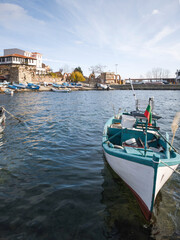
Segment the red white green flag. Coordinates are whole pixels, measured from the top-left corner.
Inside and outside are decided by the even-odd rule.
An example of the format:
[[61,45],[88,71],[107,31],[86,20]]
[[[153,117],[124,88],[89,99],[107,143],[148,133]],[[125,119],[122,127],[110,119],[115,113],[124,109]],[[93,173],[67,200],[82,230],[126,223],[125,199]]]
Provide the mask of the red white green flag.
[[144,114],[145,116],[148,120],[148,126],[152,126],[152,118],[151,107],[152,106],[148,105]]

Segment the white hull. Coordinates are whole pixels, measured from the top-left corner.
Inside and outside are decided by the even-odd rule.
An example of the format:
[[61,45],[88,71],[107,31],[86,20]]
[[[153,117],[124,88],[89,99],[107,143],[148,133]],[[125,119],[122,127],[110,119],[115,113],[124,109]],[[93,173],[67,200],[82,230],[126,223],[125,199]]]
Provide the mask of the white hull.
[[67,93],[71,92],[71,89],[58,89],[52,88],[51,90],[55,92]]
[[[174,172],[168,167],[159,167],[157,171],[157,176],[155,176],[156,172],[152,166],[150,166],[144,165],[139,163],[126,160],[109,154],[104,151],[106,159],[111,167],[121,178],[130,188],[136,197],[142,210],[144,214],[147,219],[150,219],[155,198],[156,198],[157,194],[164,184],[172,174]],[[171,168],[176,169],[178,165],[176,165],[171,167]]]

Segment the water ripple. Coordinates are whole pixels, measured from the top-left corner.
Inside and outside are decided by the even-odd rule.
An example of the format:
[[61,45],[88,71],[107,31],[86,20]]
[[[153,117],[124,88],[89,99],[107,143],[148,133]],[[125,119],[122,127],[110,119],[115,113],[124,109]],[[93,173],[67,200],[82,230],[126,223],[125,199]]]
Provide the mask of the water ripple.
[[[69,94],[57,94],[52,92],[44,93],[37,92],[16,94],[11,98],[6,95],[0,95],[0,100],[4,107],[24,122],[20,123],[8,116],[5,132],[0,135],[0,162],[1,166],[0,185],[0,230],[2,239],[64,239],[166,239],[175,239],[180,237],[180,213],[179,209],[180,203],[180,177],[174,174],[158,195],[154,211],[154,221],[151,225],[147,224],[142,215],[136,201],[127,187],[108,166],[103,156],[101,145],[103,127],[108,118],[113,115],[113,105],[117,112],[120,106],[123,110],[134,110],[134,99],[131,91],[82,91]],[[180,95],[178,91],[137,91],[136,95],[141,98],[154,96],[156,103],[156,111],[163,117],[159,122],[164,135],[167,130],[171,139],[172,135],[170,127],[174,116],[179,106]],[[180,150],[180,135],[178,130],[173,145]]]

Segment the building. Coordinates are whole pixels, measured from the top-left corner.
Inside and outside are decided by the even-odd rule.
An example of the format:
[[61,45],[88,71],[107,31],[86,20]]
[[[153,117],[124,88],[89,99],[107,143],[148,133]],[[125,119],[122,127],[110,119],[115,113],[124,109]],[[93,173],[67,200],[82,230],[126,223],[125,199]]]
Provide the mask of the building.
[[42,54],[41,54],[37,52],[31,52],[25,51],[17,48],[14,48],[10,49],[4,49],[4,56],[0,56],[0,76],[11,82],[21,83],[24,82],[30,82],[37,77],[37,74],[46,74],[46,69],[47,68],[43,67],[42,60]]
[[36,73],[36,59],[31,57],[23,56],[25,55],[15,54],[8,54],[10,55],[2,56],[0,58],[0,75],[10,82],[20,83],[25,82],[31,82]]
[[109,84],[113,84],[115,83],[120,84],[124,84],[123,80],[121,80],[121,76],[118,74],[113,73],[115,72],[105,72],[101,73],[100,77],[102,81],[102,83]]
[[45,69],[42,66],[42,54],[41,54],[37,52],[33,52],[25,51],[17,48],[14,48],[10,49],[4,49],[4,56],[8,56],[13,54],[17,54],[22,56],[34,59],[36,59],[36,74],[43,74],[45,73]]
[[10,65],[14,64],[19,65],[25,65],[36,66],[36,58],[31,57],[27,57],[23,55],[17,54],[8,54],[10,55],[0,56],[0,65],[7,65],[11,64]]

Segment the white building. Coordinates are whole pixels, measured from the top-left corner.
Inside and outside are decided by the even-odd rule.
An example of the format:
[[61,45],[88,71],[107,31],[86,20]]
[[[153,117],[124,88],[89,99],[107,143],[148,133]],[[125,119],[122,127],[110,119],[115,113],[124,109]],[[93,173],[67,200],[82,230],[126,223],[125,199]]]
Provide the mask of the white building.
[[0,65],[12,64],[21,65],[23,64],[24,65],[36,66],[36,59],[32,57],[28,57],[23,55],[17,54],[8,54],[10,55],[0,56]]
[[17,48],[13,48],[11,49],[4,49],[4,56],[7,56],[15,54],[19,54],[19,55],[34,59],[36,59],[36,74],[43,74],[45,73],[45,69],[42,66],[42,54],[35,52],[31,52],[25,51]]

